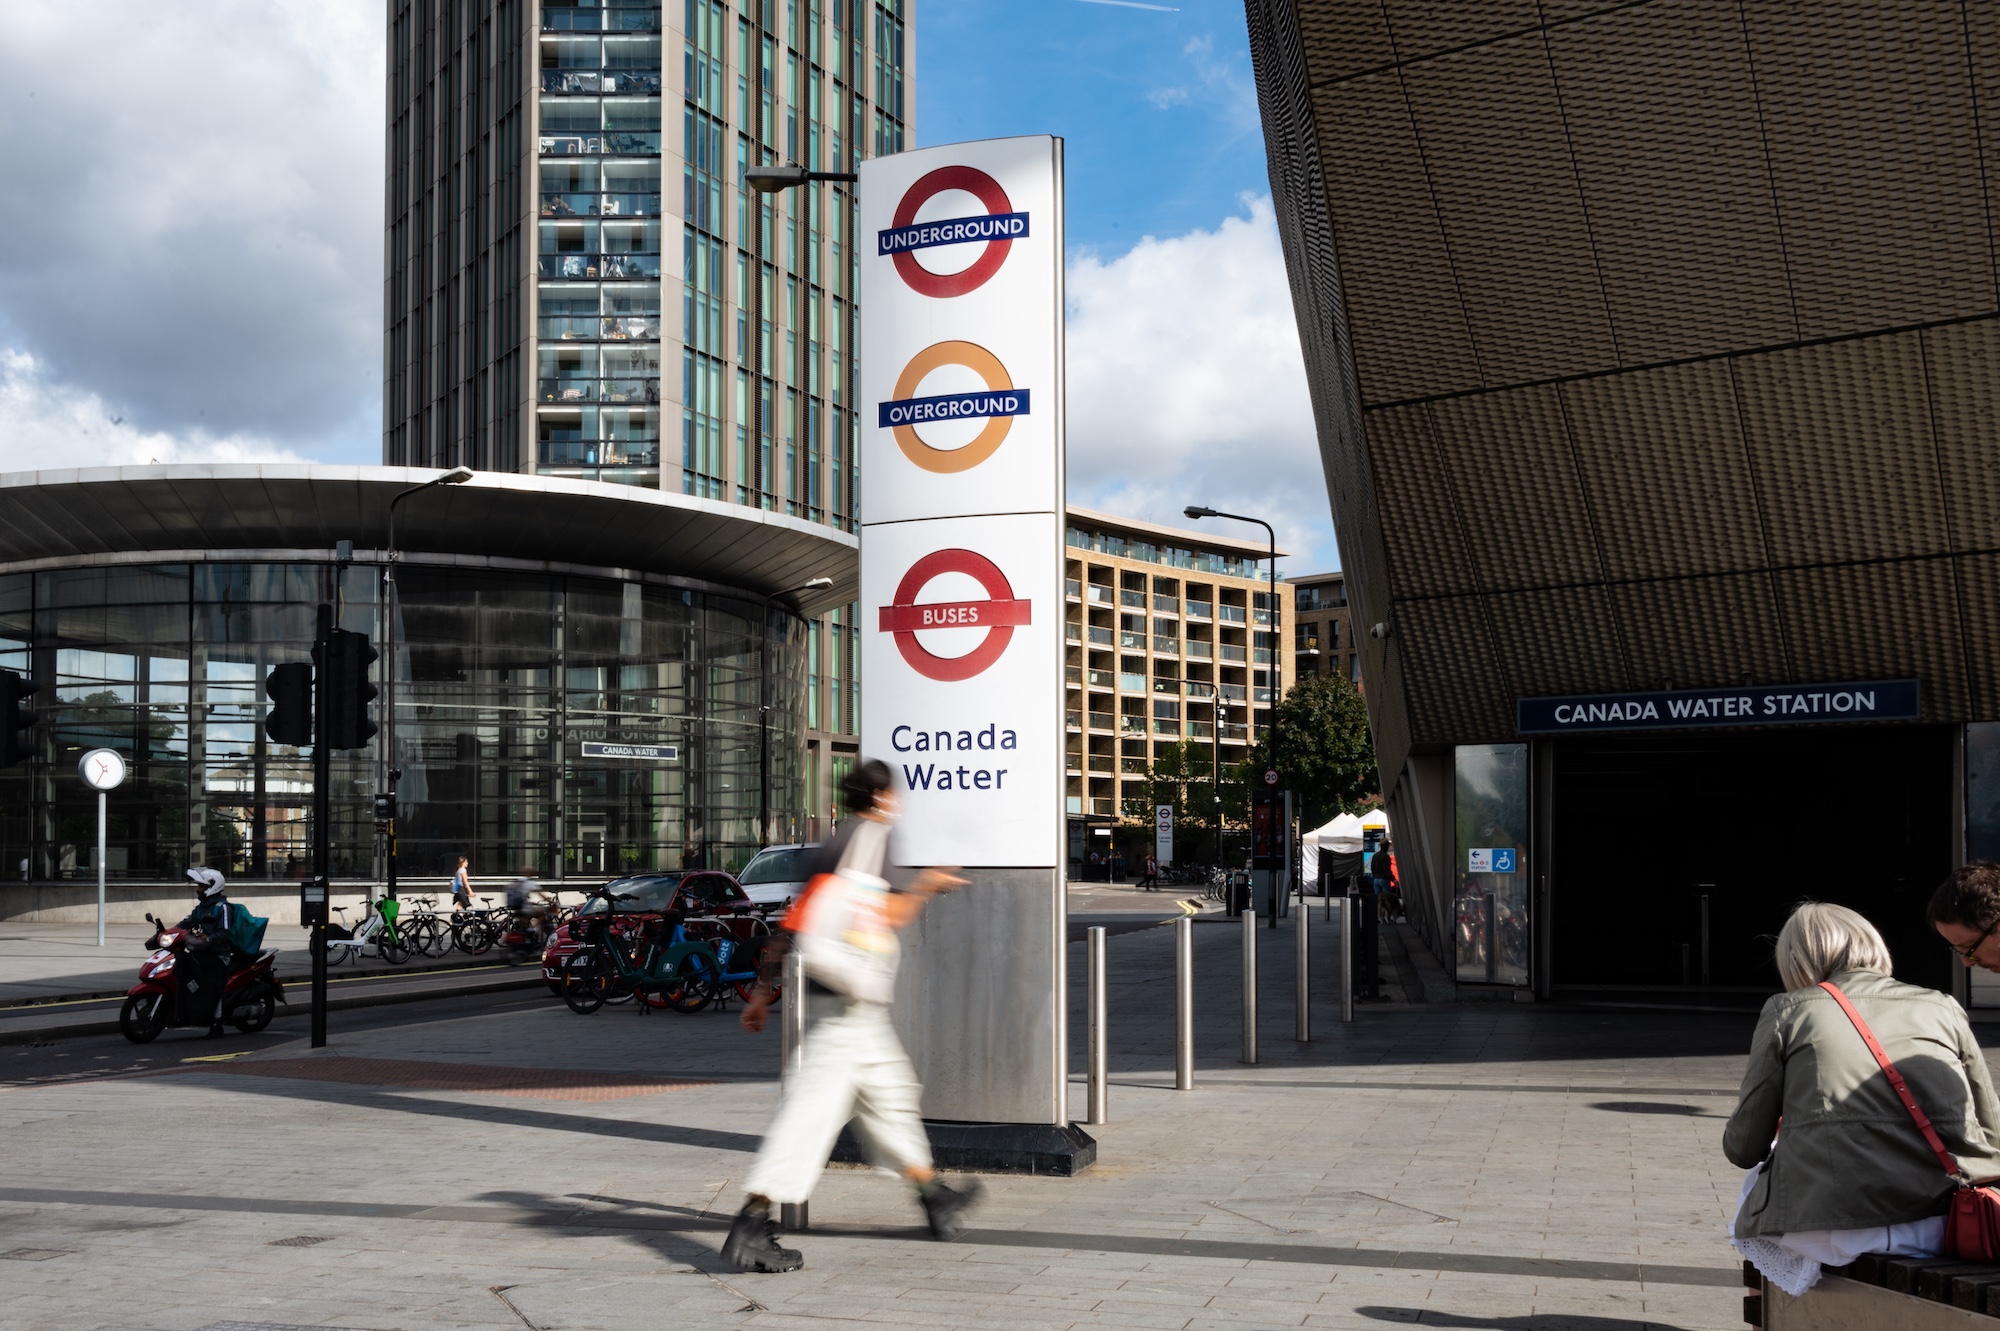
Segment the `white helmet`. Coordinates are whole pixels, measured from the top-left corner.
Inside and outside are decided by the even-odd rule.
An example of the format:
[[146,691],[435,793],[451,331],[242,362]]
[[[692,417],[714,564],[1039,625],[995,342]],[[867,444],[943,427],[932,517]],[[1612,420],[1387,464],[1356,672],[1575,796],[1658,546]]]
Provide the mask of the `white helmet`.
[[225,888],[225,880],[222,873],[211,868],[192,868],[187,870],[185,875],[189,882],[197,888],[201,897],[205,899],[222,894]]

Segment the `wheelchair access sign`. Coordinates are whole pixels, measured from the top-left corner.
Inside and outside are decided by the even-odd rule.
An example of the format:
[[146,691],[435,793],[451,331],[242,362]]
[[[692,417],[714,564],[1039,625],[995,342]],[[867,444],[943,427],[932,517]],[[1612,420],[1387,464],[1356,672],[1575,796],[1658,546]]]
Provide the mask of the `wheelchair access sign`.
[[1468,851],[1468,873],[1514,874],[1517,870],[1516,863],[1517,847],[1499,847],[1495,848],[1473,848]]

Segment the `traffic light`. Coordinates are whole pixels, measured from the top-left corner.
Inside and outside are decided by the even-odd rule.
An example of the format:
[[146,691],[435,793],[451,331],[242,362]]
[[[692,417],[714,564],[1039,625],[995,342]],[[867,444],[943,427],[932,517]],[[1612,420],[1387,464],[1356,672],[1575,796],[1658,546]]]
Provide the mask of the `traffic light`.
[[34,681],[15,672],[0,670],[0,767],[10,766],[32,757],[34,752],[32,743],[26,732],[35,724],[36,716],[25,704],[42,690]]
[[313,666],[303,661],[278,665],[268,675],[265,683],[267,696],[272,705],[264,724],[266,737],[275,743],[301,747],[313,743]]
[[332,749],[355,749],[365,747],[378,731],[369,714],[368,705],[377,695],[377,689],[369,680],[369,668],[379,657],[365,634],[335,629],[326,657],[328,673],[327,708],[324,742]]

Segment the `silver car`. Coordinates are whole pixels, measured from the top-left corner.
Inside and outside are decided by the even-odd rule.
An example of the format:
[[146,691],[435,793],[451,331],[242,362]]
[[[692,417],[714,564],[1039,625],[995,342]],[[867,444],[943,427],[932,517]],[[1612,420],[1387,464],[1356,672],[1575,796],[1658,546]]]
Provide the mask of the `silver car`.
[[761,849],[738,875],[738,883],[754,904],[761,907],[781,907],[787,905],[803,891],[806,881],[806,866],[815,845],[779,845]]

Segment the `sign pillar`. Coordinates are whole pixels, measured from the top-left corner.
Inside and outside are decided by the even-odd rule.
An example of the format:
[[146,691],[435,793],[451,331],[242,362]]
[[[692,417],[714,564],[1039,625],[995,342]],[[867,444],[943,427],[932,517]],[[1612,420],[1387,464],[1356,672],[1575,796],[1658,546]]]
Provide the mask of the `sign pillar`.
[[1063,431],[1062,142],[1033,136],[927,148],[861,164],[861,458],[866,477],[861,516],[862,750],[891,764],[905,802],[897,854],[910,865],[961,866],[969,887],[933,903],[907,937],[895,1019],[925,1088],[924,1111],[942,1162],[1067,1173],[1094,1160],[1095,1143],[1070,1121],[1067,1097],[1062,680],[1064,437]]

